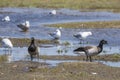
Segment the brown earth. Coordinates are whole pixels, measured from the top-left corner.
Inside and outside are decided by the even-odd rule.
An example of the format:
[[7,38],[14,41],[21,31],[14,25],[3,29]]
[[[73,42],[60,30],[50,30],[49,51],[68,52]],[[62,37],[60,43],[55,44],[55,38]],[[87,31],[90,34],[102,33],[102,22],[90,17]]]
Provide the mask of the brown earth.
[[51,66],[45,63],[42,63],[26,61],[15,61],[17,62],[7,63],[0,63],[0,80],[120,80],[120,68],[107,66],[101,63],[97,62],[70,62],[60,63],[58,66],[54,67],[48,67]]

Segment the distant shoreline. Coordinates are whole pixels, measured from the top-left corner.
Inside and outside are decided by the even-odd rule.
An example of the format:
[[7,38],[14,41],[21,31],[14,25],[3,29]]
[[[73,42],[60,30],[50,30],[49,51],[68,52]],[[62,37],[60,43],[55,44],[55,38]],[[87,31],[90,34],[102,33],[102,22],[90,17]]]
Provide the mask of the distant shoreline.
[[73,0],[29,0],[31,1],[25,0],[10,0],[10,2],[6,0],[0,0],[0,7],[27,7],[32,8],[30,7],[43,8],[56,8],[54,9],[62,8],[66,8],[80,10],[80,9],[87,10],[101,10],[110,11],[119,12],[120,10],[120,4],[119,6],[120,1],[118,0],[112,1],[114,0],[101,0],[103,1],[95,0],[75,0],[73,3]]
[[69,28],[77,28],[75,29],[80,28],[84,28],[82,29],[86,28],[84,29],[89,28],[91,29],[92,27],[93,29],[96,28],[100,29],[101,28],[105,29],[103,28],[118,28],[119,30],[120,26],[120,21],[97,21],[93,22],[75,22],[67,23],[53,24],[48,24],[44,26],[54,27],[58,27]]

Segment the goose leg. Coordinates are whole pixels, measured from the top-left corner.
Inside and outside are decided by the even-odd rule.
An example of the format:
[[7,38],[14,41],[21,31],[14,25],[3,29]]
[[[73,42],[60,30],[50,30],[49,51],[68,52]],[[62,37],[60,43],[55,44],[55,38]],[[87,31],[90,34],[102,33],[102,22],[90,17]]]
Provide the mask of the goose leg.
[[88,54],[86,57],[86,61],[88,61]]
[[92,62],[92,58],[93,57],[89,56],[90,62]]
[[30,54],[31,60],[32,61],[33,60],[33,56],[31,55]]
[[89,57],[87,53],[88,52],[85,52],[86,56],[86,61],[88,61],[88,57]]

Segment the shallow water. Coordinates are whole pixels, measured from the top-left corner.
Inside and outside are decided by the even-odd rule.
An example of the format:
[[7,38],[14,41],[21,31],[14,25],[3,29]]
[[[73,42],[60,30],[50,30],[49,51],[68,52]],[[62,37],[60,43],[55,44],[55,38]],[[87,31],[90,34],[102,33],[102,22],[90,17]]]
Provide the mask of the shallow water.
[[[30,61],[30,56],[27,55],[29,55],[27,51],[27,48],[25,47],[21,48],[13,48],[12,54],[8,56],[8,62],[15,61],[23,60],[22,61],[24,60],[25,62],[26,60],[29,61]],[[73,48],[70,48],[70,46],[67,50],[69,51],[66,52],[65,53],[63,49],[62,49],[63,51],[62,53],[58,53],[57,51],[58,49],[61,50],[57,47],[50,47],[48,48],[40,48],[40,55],[70,55],[75,56],[77,55],[73,53]],[[51,66],[55,66],[60,63],[63,62],[77,62],[80,60],[46,60],[40,59],[39,61],[41,62],[45,62],[51,64]],[[120,62],[114,62],[106,61],[108,62],[104,61],[97,61],[95,62],[100,62],[109,66],[116,67],[120,67]],[[4,48],[0,48],[0,55],[6,54],[5,53]],[[105,52],[101,53],[101,55],[104,54],[109,54],[106,52],[107,53],[103,53]],[[34,59],[34,61],[38,61],[37,59]],[[61,49],[62,48],[63,48],[62,46]]]
[[[45,24],[52,23],[50,24],[57,23],[74,22],[89,21],[104,21],[109,20],[107,21],[114,20],[120,20],[120,15],[119,13],[105,12],[81,12],[76,10],[62,9],[57,10],[58,14],[54,16],[53,15],[49,15],[49,12],[53,9],[48,9],[30,8],[0,8],[0,12],[4,12],[0,14],[0,19],[7,15],[10,16],[11,20],[10,22],[4,22],[0,21],[0,36],[4,36],[15,37],[22,38],[27,37],[29,38],[33,36],[36,38],[41,39],[50,39],[50,35],[49,37],[48,32],[53,32],[56,28],[45,27],[41,24]],[[62,32],[61,42],[62,41],[67,41],[74,42],[78,40],[73,37],[74,32],[75,33],[81,31],[90,31],[94,34],[88,38],[86,39],[92,44],[97,44],[99,40],[104,39],[108,40],[109,44],[112,45],[116,45],[114,46],[120,45],[120,38],[117,37],[120,37],[119,31],[120,33],[120,29],[64,29],[63,27]],[[29,20],[31,25],[30,31],[27,33],[21,32],[21,31],[16,25],[26,20]]]
[[[61,9],[57,10],[58,14],[54,16],[49,14],[49,12],[53,9],[49,9],[31,8],[0,8],[0,19],[1,19],[5,16],[10,16],[11,20],[10,22],[4,22],[0,21],[0,37],[3,36],[13,37],[22,38],[29,38],[34,36],[35,38],[42,39],[50,39],[50,37],[48,34],[48,32],[53,32],[56,28],[46,27],[45,28],[43,24],[45,24],[61,23],[72,22],[76,22],[95,21],[107,21],[116,20],[120,20],[120,15],[119,13],[105,12],[82,12],[77,10]],[[120,29],[64,29],[63,27],[62,32],[62,36],[60,40],[61,43],[68,41],[71,45],[69,47],[61,46],[55,46],[47,48],[40,48],[40,51],[41,55],[77,55],[73,53],[73,51],[74,49],[80,46],[82,46],[77,39],[73,37],[73,34],[80,31],[90,31],[94,34],[93,35],[88,37],[85,41],[89,42],[89,44],[84,44],[87,45],[98,45],[98,44],[101,39],[104,39],[108,41],[108,45],[105,45],[104,48],[104,52],[100,54],[105,54],[120,53],[120,33]],[[25,59],[26,55],[28,54],[27,49],[26,47],[22,48],[13,48],[13,59],[11,60],[21,60]],[[16,25],[26,20],[29,20],[31,25],[29,32],[26,33],[22,32],[21,31]],[[4,54],[3,49],[4,48],[0,48],[1,53],[0,54]],[[58,50],[63,50],[63,52],[62,53],[58,53]]]
[[116,62],[106,61],[101,61],[103,64],[114,67],[120,67],[120,62]]

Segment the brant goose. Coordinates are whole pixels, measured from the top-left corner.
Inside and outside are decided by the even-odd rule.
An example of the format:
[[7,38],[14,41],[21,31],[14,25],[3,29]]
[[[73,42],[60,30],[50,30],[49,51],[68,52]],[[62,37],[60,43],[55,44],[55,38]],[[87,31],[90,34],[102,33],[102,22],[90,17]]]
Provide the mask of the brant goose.
[[30,47],[29,45],[28,50],[28,51],[30,55],[31,59],[32,62],[34,56],[37,56],[39,60],[39,46],[38,48],[35,44],[35,40],[33,36],[31,39]]
[[80,40],[83,40],[83,44],[84,42],[84,38],[85,40],[88,36],[92,35],[92,32],[88,31],[89,32],[79,32],[73,35],[75,37]]
[[28,31],[29,27],[30,29],[30,22],[29,21],[25,21],[25,23],[21,23],[17,25],[21,30],[25,32]]
[[[1,42],[2,46],[2,47],[7,48],[8,48],[8,52],[11,53],[12,53],[13,44],[12,43],[8,38],[3,38]],[[6,52],[6,49],[5,50]]]
[[9,22],[10,21],[10,17],[9,16],[5,16],[2,20],[2,21]]
[[103,44],[107,44],[107,41],[105,40],[101,40],[98,46],[92,46],[80,47],[74,50],[74,52],[85,52],[86,56],[86,60],[87,62],[89,57],[90,61],[91,63],[92,61],[92,56],[98,55],[98,54],[102,52],[103,48]]
[[61,30],[62,28],[61,27],[58,29],[56,29],[56,31],[48,34],[53,38],[53,40],[59,39],[61,36]]

